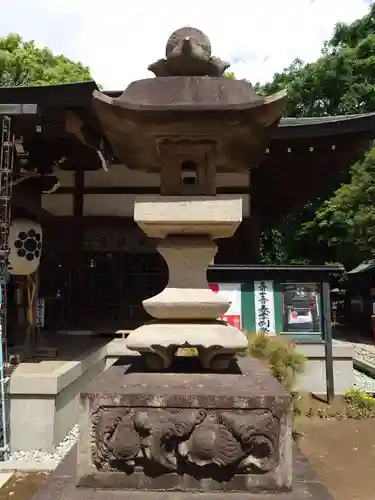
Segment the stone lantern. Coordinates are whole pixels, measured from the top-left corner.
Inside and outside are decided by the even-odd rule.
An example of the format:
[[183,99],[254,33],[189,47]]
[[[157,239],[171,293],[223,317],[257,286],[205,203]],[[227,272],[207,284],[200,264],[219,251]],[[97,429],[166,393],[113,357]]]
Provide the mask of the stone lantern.
[[247,170],[256,166],[267,139],[279,122],[286,100],[285,92],[267,98],[257,95],[247,82],[224,78],[223,73],[230,65],[211,55],[210,40],[200,31],[193,28],[183,28],[171,34],[166,47],[166,56],[148,67],[157,77],[134,82],[116,99],[99,92],[94,92],[94,105],[103,129],[117,157],[130,169],[160,173],[160,195],[137,197],[134,210],[134,220],[148,236],[159,240],[158,250],[167,262],[169,270],[169,282],[164,291],[142,302],[144,308],[156,320],[131,332],[127,340],[127,347],[142,354],[149,368],[160,370],[168,368],[177,350],[182,347],[197,347],[201,363],[205,369],[221,370],[227,368],[234,353],[246,350],[248,340],[242,331],[216,319],[228,310],[230,303],[209,289],[205,271],[218,250],[214,239],[232,237],[242,220],[242,199],[240,195],[216,195],[216,174]]

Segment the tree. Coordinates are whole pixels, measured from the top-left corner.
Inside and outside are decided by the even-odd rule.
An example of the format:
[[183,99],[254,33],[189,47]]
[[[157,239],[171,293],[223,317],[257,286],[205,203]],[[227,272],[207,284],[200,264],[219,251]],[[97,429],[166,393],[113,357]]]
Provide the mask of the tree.
[[330,248],[334,248],[341,260],[352,267],[356,265],[361,260],[375,259],[375,148],[372,148],[365,156],[363,160],[356,163],[351,170],[351,182],[343,185],[337,190],[331,198],[322,203],[316,213],[316,218],[303,224],[301,234],[314,235]]
[[0,86],[19,86],[42,85],[83,81],[87,81],[92,79],[88,68],[79,63],[74,62],[62,55],[55,55],[47,48],[37,48],[34,41],[25,41],[17,34],[11,34],[6,37],[0,39]]
[[268,94],[285,87],[290,97],[286,110],[287,116],[319,116],[358,113],[373,111],[375,107],[375,5],[371,5],[369,14],[349,25],[343,24],[338,24],[330,41],[326,42],[322,51],[322,55],[316,62],[305,64],[298,59],[281,73],[275,75],[273,81],[263,87],[263,91]]
[[[340,261],[350,267],[369,257],[374,257],[375,227],[375,151],[372,150],[338,181],[341,186],[337,185],[315,199],[310,201],[297,213],[287,217],[276,231],[280,234],[275,242],[279,247],[276,254],[287,262],[293,259],[312,262]],[[375,111],[375,7],[373,3],[367,15],[351,24],[338,24],[330,41],[325,44],[321,56],[316,62],[305,64],[298,59],[282,72],[275,75],[273,81],[257,89],[268,95],[284,88],[288,90],[289,100],[284,115],[294,117],[336,115],[369,112]],[[272,233],[268,232],[263,239],[266,245]]]

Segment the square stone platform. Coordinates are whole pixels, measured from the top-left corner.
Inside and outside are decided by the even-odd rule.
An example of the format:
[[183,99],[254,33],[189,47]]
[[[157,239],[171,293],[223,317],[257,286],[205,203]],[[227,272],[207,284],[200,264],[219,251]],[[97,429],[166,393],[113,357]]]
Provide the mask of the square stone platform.
[[128,500],[224,500],[333,500],[296,447],[292,458],[291,419],[291,398],[270,374],[267,368],[256,360],[244,358],[231,366],[227,373],[198,373],[199,366],[195,358],[176,358],[174,373],[145,373],[140,358],[134,358],[130,365],[120,361],[92,382],[81,396],[80,438],[77,449],[73,449],[32,500],[120,500],[125,494]]
[[290,396],[269,372],[266,366],[255,359],[245,358],[233,362],[226,373],[202,373],[195,357],[178,357],[166,373],[146,372],[140,358],[134,358],[133,364],[112,366],[93,382],[81,396],[80,435],[78,450],[77,485],[87,487],[113,489],[191,491],[284,491],[291,488],[292,475],[291,436],[292,404]]

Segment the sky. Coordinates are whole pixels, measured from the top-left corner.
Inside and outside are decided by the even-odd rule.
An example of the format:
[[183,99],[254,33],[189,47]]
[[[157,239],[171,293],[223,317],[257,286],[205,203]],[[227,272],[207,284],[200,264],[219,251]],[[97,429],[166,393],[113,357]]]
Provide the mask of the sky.
[[284,70],[297,56],[307,62],[315,60],[318,56],[325,40],[329,39],[337,22],[351,22],[366,14],[372,1],[366,0],[188,0],[184,1],[170,0],[0,0],[0,6],[4,3],[0,18],[0,36],[5,36],[11,32],[19,33],[25,40],[35,40],[39,46],[48,46],[55,54],[63,54],[73,60],[80,61],[90,67],[93,78],[107,90],[122,90],[133,80],[153,76],[146,68],[149,64],[164,56],[166,40],[174,30],[183,26],[193,26],[205,32],[211,40],[213,55],[232,62],[229,71],[233,71],[237,78],[245,78],[253,83],[270,81],[275,72]]

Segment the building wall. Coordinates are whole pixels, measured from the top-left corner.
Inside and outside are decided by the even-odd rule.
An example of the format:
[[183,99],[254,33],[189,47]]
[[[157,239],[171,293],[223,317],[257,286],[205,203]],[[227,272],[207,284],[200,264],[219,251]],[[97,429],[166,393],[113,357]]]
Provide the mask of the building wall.
[[[88,217],[82,217],[78,229],[75,217],[59,217],[58,222],[53,218],[44,224],[44,246],[40,271],[42,296],[47,297],[47,326],[53,329],[60,323],[72,327],[89,327],[88,320],[95,317],[93,310],[99,316],[103,325],[111,323],[111,317],[117,317],[121,325],[129,313],[132,317],[141,306],[141,300],[160,292],[167,283],[167,271],[165,263],[156,250],[156,241],[145,236],[135,223],[131,217]],[[246,244],[247,226],[245,220],[233,238],[226,240],[218,240],[218,252],[215,257],[215,263],[228,264],[245,262],[251,252]],[[130,281],[136,288],[130,297],[127,285]],[[97,307],[99,299],[102,307]]]
[[[85,187],[117,187],[121,186],[134,187],[160,187],[160,177],[158,174],[154,174],[131,170],[123,165],[114,165],[108,173],[103,170],[89,171],[85,171]],[[248,172],[240,173],[218,174],[217,179],[217,187],[246,187],[249,183],[249,177]]]
[[[123,194],[117,192],[122,189],[139,188],[140,194],[143,188],[156,188],[160,186],[160,175],[130,170],[122,165],[114,165],[108,173],[103,170],[89,171],[84,172],[84,191],[83,216],[107,216],[132,217],[135,194]],[[74,193],[65,193],[67,189],[75,190],[75,172],[59,170],[56,173],[64,192],[57,192],[51,195],[42,195],[42,208],[57,216],[73,216]],[[249,183],[249,176],[247,172],[231,174],[217,174],[217,188],[243,188],[244,192],[248,191]],[[243,195],[244,218],[249,216],[249,195]],[[97,188],[107,192],[99,193],[93,193]],[[108,194],[110,189],[116,189],[117,193]]]
[[[160,184],[159,175],[133,171],[121,165],[114,165],[108,173],[103,170],[73,172],[58,170],[55,173],[60,180],[61,188],[55,193],[42,196],[42,208],[56,216],[58,220],[50,219],[44,235],[44,257],[41,270],[42,282],[42,290],[48,290],[48,297],[58,293],[60,300],[52,302],[60,305],[67,322],[75,325],[82,320],[83,308],[82,297],[88,300],[85,291],[88,262],[97,258],[102,260],[106,252],[114,253],[125,275],[130,277],[131,271],[125,261],[129,261],[129,254],[133,255],[138,264],[144,253],[156,252],[156,242],[139,238],[139,229],[133,221],[134,201],[137,194],[157,189]],[[219,174],[217,180],[217,186],[227,192],[239,192],[243,200],[243,221],[233,237],[217,240],[218,252],[215,258],[215,264],[249,264],[258,262],[259,254],[259,235],[255,216],[250,216],[249,174],[245,173]],[[123,293],[119,290],[117,299],[113,299],[113,303],[124,303]],[[144,264],[140,263],[141,273],[147,274],[147,257]],[[113,288],[123,287],[110,276],[107,281],[113,283]],[[53,285],[60,282],[58,292],[54,292]],[[115,244],[115,248],[108,248],[108,240]],[[86,314],[93,307],[86,304]],[[154,278],[150,277],[147,281],[152,282]],[[59,247],[71,248],[67,251]],[[139,284],[137,293],[143,285]],[[138,241],[132,245],[133,239]],[[105,297],[108,302],[112,299]],[[104,247],[100,244],[104,241]]]

